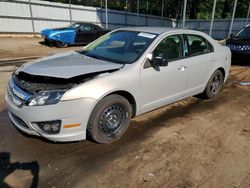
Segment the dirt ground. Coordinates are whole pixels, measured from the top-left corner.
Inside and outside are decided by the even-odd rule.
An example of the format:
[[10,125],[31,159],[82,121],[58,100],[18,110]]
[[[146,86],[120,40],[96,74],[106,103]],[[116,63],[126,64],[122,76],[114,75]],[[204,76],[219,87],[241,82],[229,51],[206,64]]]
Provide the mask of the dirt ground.
[[43,56],[56,53],[56,52],[60,52],[70,50],[74,50],[79,49],[82,47],[80,46],[73,46],[66,48],[61,48],[45,46],[43,43],[43,39],[39,37],[33,38],[29,37],[25,38],[12,38],[9,37],[5,38],[0,38],[0,59],[11,58],[20,58],[30,56]]
[[250,67],[244,66],[232,66],[231,76],[221,92],[214,100],[202,100],[195,98],[190,98],[133,119],[129,129],[119,141],[108,145],[98,144],[87,141],[68,143],[54,143],[35,137],[29,137],[21,134],[12,126],[8,118],[4,100],[5,88],[13,67],[7,67],[0,70],[0,187],[7,185],[13,187],[29,187],[33,179],[34,186],[38,181],[38,187],[80,187],[175,187],[184,188],[188,187],[221,188],[250,188],[250,86],[242,86],[234,82],[241,81],[250,81]]

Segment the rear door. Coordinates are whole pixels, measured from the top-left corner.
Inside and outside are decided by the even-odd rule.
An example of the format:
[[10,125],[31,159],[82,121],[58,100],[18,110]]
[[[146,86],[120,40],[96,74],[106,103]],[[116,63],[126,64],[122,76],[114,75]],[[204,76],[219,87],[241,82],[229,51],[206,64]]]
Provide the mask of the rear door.
[[142,69],[141,74],[141,86],[142,106],[141,110],[144,112],[154,109],[173,102],[182,98],[183,94],[186,90],[187,78],[186,60],[183,57],[183,39],[182,35],[172,35],[164,38],[157,46],[152,53],[154,57],[162,57],[166,58],[169,62],[167,66],[152,67],[148,60],[147,60]]
[[188,76],[187,91],[189,95],[196,94],[202,91],[206,85],[209,75],[214,67],[214,65],[216,62],[216,57],[215,55],[213,46],[202,36],[194,34],[186,34],[185,37],[185,46],[188,65]]

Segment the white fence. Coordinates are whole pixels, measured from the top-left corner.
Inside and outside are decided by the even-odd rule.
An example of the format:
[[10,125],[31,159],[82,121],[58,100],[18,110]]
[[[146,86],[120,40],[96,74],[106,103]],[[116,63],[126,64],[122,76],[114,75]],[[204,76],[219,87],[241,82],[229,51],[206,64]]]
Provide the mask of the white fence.
[[[65,26],[71,22],[75,22],[79,21],[95,23],[104,27],[105,25],[105,9],[90,7],[75,5],[64,4],[38,0],[30,0],[31,4],[28,0],[0,0],[0,33],[39,33],[42,29]],[[132,26],[137,26],[137,14],[122,11],[108,10],[108,20],[109,29],[113,29],[121,27]],[[165,26],[172,27],[176,25],[175,20],[153,16],[141,14],[138,15],[138,26]],[[215,20],[213,28],[212,36],[217,39],[222,39],[228,36],[230,24],[230,20]],[[209,33],[210,24],[210,20],[186,20],[186,28],[198,30]],[[242,27],[247,24],[246,19],[235,19],[232,32],[233,34]]]
[[[90,22],[95,23],[102,26],[105,26],[105,9],[90,7],[75,5],[71,5],[71,7],[67,4],[48,2],[49,1],[31,0],[31,4],[28,0],[6,0],[4,1],[0,1],[0,33],[11,33],[15,32],[20,33],[36,33],[40,32],[44,28],[65,26],[71,22],[80,22],[78,21],[86,22]],[[137,26],[137,15],[134,13],[130,13],[122,11],[108,10],[108,21],[109,29],[113,29],[126,26]],[[138,26],[164,26],[173,27],[173,20],[165,18],[161,19],[160,17],[139,14],[138,21]]]

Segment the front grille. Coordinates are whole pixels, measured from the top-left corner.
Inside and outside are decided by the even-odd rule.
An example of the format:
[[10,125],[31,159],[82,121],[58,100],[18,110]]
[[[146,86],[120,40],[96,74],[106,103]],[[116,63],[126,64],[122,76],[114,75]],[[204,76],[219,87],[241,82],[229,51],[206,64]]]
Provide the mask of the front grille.
[[238,51],[250,50],[250,45],[246,44],[241,44],[243,45],[237,44],[227,44],[227,45],[231,50]]
[[20,125],[24,127],[29,129],[29,128],[25,122],[21,119],[12,113],[11,114],[12,118]]
[[13,80],[11,79],[8,85],[8,96],[12,102],[16,105],[21,108],[31,97],[31,95],[23,90],[15,84]]

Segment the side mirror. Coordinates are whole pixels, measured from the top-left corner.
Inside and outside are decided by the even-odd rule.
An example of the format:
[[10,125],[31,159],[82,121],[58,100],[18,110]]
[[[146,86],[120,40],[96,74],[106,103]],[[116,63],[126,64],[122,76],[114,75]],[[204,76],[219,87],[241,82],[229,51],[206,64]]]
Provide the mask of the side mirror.
[[149,61],[153,67],[166,66],[168,66],[168,62],[166,58],[160,56],[154,57],[153,54],[148,54],[147,57],[149,60]]
[[231,39],[234,38],[234,34],[230,34],[230,37]]

